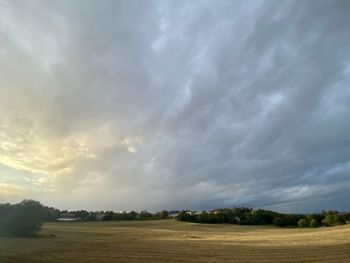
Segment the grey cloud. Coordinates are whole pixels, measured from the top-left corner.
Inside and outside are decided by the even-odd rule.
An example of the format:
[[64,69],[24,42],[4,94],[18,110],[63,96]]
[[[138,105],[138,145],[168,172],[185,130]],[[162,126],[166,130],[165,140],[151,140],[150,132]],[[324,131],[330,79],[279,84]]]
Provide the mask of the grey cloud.
[[[329,208],[335,203],[342,209],[348,209],[342,198],[349,198],[345,185],[349,185],[350,124],[347,120],[350,110],[349,73],[350,63],[349,2],[339,1],[142,1],[32,1],[11,1],[4,5],[0,20],[1,58],[0,67],[6,70],[0,76],[5,85],[1,87],[1,118],[9,118],[11,112],[17,112],[31,119],[37,129],[58,140],[82,134],[90,138],[87,144],[97,158],[83,158],[76,160],[66,198],[60,198],[59,192],[36,197],[61,206],[114,209],[209,208],[242,204],[294,211]],[[100,193],[101,197],[98,201],[88,194],[92,191]]]

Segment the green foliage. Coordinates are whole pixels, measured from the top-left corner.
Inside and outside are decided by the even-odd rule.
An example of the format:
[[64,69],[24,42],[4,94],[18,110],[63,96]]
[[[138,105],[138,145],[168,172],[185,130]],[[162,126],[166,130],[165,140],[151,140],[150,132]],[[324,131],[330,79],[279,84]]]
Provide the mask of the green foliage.
[[138,214],[134,211],[128,212],[130,213],[125,212],[115,213],[112,211],[106,211],[105,214],[104,218],[103,216],[103,221],[127,221],[136,219],[137,215]]
[[96,213],[92,212],[90,212],[88,217],[87,217],[83,220],[88,221],[96,221]]
[[297,215],[292,214],[288,214],[284,216],[284,220],[285,218],[286,225],[291,226],[297,226],[298,222],[299,218],[300,219]]
[[308,223],[310,223],[314,218],[312,214],[308,214],[308,216],[307,214],[305,218]]
[[229,209],[216,209],[209,212],[194,213],[194,212],[184,210],[180,212],[177,218],[180,221],[214,224],[219,223],[226,223],[246,225],[266,225],[273,224],[277,226],[281,226],[318,227],[320,223],[327,226],[340,225],[350,221],[350,213],[341,213],[334,211],[304,215],[290,214],[284,214],[262,209],[254,210],[250,208],[242,207],[237,207]]
[[298,221],[298,225],[299,227],[303,227],[303,228],[308,226],[306,219],[303,218]]
[[345,212],[344,219],[345,217],[345,221],[350,221],[350,212],[346,213]]
[[336,220],[335,215],[328,214],[330,215],[326,215],[326,217],[322,220],[322,224],[326,226],[331,226],[335,225]]
[[326,226],[334,226],[341,225],[345,224],[347,216],[347,214],[340,214],[339,212],[335,211],[327,211],[329,212],[324,212],[325,217],[324,218],[322,221],[322,224]]
[[205,211],[204,211],[199,215],[198,222],[201,223],[207,223],[209,220],[209,214]]
[[[190,211],[183,210],[181,211],[180,211],[177,217],[177,220],[180,221],[195,222],[199,222],[199,217],[200,216],[196,217],[189,212]],[[200,222],[203,223],[207,223],[205,222]]]
[[44,221],[47,222],[51,222],[56,221],[60,214],[60,210],[52,207],[45,207],[47,206],[43,207],[43,213]]
[[[271,211],[262,209],[254,210],[250,208],[242,207],[237,207],[230,209],[216,209],[209,212],[204,211],[200,213],[196,212],[196,213],[190,211],[184,210],[179,213],[177,220],[182,221],[202,223],[212,224],[221,223],[225,223],[247,225],[266,225],[273,224],[277,226],[298,226],[298,222],[300,222],[300,226],[305,227],[309,226],[309,224],[314,218],[318,223],[322,218],[322,214],[311,214],[306,216],[307,219],[305,219],[303,215],[289,214],[284,214],[278,213]],[[306,220],[308,219],[311,221]]]
[[313,228],[317,228],[319,225],[318,221],[315,219],[311,219],[310,224],[309,222],[309,226]]
[[284,219],[280,217],[277,217],[273,219],[273,225],[275,226],[282,227],[286,225],[286,223]]
[[1,219],[0,225],[1,233],[14,236],[32,236],[36,235],[41,228],[43,222],[45,218],[44,209],[42,205],[38,202],[33,200],[23,200],[21,203],[11,206],[11,208],[7,207],[7,214]]
[[231,209],[216,209],[212,211],[208,212],[204,211],[200,213],[194,213],[190,211],[181,211],[177,218],[179,221],[183,221],[203,223],[211,224],[218,223],[225,223],[247,225],[258,225],[273,224],[273,220],[277,217],[280,217],[284,223],[282,224],[284,225],[287,223],[283,217],[284,215],[272,211],[260,209],[254,210],[250,208],[242,207],[236,207]]
[[80,218],[82,219],[80,220],[87,221],[87,218],[89,218],[90,214],[88,211],[84,210],[79,210],[74,212],[75,216],[75,217]]
[[105,215],[102,220],[105,221],[111,221],[112,220],[114,215],[113,211],[108,211],[104,213],[106,214]]
[[164,210],[159,213],[159,217],[162,219],[164,219],[168,218],[168,211]]
[[136,219],[137,215],[138,215],[137,212],[133,211],[132,211],[128,213],[128,218],[129,220],[133,220]]
[[222,223],[222,215],[219,214],[221,213],[209,213],[208,216],[207,223],[211,224]]
[[141,210],[140,217],[143,218],[151,218],[153,215],[149,212],[146,210],[142,211]]

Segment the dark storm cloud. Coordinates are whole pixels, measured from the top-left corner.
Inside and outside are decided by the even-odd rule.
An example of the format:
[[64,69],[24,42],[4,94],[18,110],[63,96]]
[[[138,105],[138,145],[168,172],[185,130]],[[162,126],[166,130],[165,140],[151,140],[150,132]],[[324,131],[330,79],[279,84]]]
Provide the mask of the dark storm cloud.
[[[339,203],[338,209],[349,209],[343,199],[348,197],[347,190],[350,183],[350,123],[348,119],[350,111],[350,59],[349,2],[339,1],[101,1],[13,1],[3,4],[0,35],[2,41],[0,66],[8,71],[0,77],[6,85],[1,87],[2,119],[9,118],[8,109],[31,120],[35,129],[56,140],[80,136],[85,137],[84,146],[74,160],[68,159],[72,171],[64,174],[69,177],[69,188],[59,172],[55,178],[54,192],[41,197],[64,206],[82,206],[96,208],[147,209],[172,208],[208,208],[236,205],[244,205],[270,207],[286,211],[305,211],[311,208],[328,209]],[[70,189],[69,199],[78,200],[73,203],[58,198],[58,184]],[[91,191],[100,193],[99,201],[91,200]],[[2,154],[10,154],[3,146]]]

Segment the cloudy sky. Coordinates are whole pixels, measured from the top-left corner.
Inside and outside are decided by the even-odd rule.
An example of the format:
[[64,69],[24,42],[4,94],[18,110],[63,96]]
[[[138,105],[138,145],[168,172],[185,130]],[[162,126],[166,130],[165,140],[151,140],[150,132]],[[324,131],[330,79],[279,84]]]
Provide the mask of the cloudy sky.
[[329,1],[238,1],[207,0],[195,1],[129,1],[68,1],[0,0],[0,202],[17,202],[24,198],[31,198],[62,209],[112,209],[116,210],[205,209],[243,205],[293,212],[316,211],[323,209],[350,210],[350,0]]

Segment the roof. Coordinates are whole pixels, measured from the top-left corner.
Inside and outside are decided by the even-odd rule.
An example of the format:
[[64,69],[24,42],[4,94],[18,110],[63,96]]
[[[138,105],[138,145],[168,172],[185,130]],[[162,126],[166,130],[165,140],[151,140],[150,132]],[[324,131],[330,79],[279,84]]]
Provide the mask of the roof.
[[60,214],[60,218],[74,218],[75,216],[75,214],[73,213],[68,212],[64,212]]

